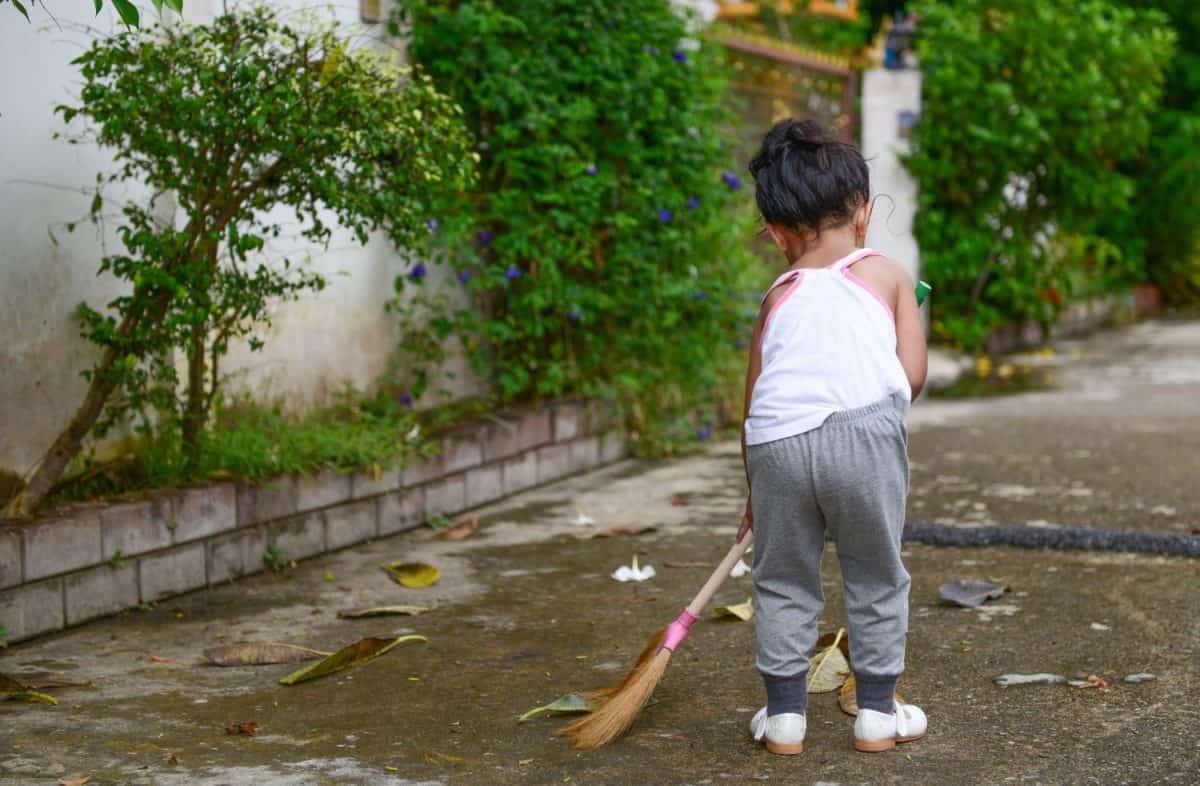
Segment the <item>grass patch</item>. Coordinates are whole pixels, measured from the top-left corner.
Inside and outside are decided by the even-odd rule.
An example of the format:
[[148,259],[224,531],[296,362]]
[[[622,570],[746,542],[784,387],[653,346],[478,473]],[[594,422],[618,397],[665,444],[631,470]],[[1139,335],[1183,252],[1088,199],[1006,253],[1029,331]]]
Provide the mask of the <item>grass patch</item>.
[[190,466],[180,449],[181,439],[177,429],[161,428],[137,441],[124,455],[102,463],[88,458],[53,490],[50,504],[88,499],[136,496],[149,490],[223,480],[262,481],[284,473],[307,474],[329,469],[347,472],[401,468],[418,457],[436,454],[440,434],[455,425],[478,418],[488,411],[487,401],[467,400],[418,412],[383,394],[366,399],[346,393],[333,405],[297,417],[286,414],[282,405],[260,406],[244,400],[222,402],[204,438],[200,461]]

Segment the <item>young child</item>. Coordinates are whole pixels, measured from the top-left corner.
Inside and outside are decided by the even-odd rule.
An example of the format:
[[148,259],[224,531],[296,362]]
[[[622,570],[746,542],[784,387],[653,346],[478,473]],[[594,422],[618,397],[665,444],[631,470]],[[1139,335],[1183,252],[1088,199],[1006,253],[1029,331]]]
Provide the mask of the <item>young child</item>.
[[739,539],[751,528],[755,531],[753,570],[756,588],[757,666],[765,682],[768,703],[751,720],[751,733],[775,754],[800,754],[806,731],[808,652],[814,647],[823,599],[820,570],[826,532],[834,539],[842,572],[859,712],[855,725],[855,747],[861,751],[881,751],[924,736],[927,718],[919,708],[894,701],[896,682],[903,670],[910,580],[900,556],[908,482],[906,413],[926,376],[926,345],[912,281],[898,264],[863,245],[870,216],[868,167],[857,149],[830,136],[818,124],[788,119],[771,128],[749,168],[756,181],[756,199],[767,229],[790,265],[765,294],[753,336],[747,379],[743,450],[750,490]]

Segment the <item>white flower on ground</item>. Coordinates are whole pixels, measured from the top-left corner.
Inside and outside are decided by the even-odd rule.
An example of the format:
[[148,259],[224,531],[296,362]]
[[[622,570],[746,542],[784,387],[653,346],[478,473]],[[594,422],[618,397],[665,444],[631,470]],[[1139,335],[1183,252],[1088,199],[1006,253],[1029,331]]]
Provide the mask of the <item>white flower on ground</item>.
[[648,580],[655,576],[656,572],[653,566],[649,565],[639,568],[637,557],[638,556],[634,555],[631,566],[622,566],[612,573],[612,578],[617,581],[622,582],[635,581],[640,582]]
[[731,570],[730,575],[733,578],[739,578],[745,575],[751,571],[750,567],[746,564],[744,560],[740,559]]
[[577,507],[577,518],[572,522],[578,526],[590,526],[596,522],[584,513],[581,508]]

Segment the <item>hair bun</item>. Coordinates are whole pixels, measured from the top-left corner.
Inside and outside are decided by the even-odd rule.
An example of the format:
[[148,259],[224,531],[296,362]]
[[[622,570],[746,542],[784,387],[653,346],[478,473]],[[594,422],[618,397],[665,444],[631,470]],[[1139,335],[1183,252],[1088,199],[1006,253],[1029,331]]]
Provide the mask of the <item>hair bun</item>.
[[788,120],[782,140],[788,144],[810,151],[817,151],[829,144],[830,140],[824,128],[814,121],[807,120],[803,121]]

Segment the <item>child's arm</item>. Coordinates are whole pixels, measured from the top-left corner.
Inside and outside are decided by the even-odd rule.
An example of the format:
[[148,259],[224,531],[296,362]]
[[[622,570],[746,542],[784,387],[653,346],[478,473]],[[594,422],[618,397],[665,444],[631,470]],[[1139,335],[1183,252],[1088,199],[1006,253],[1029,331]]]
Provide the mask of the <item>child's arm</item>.
[[927,372],[927,351],[924,329],[911,278],[902,270],[898,270],[899,281],[895,314],[897,341],[897,354],[904,369],[912,391],[912,400],[916,399],[925,383]]
[[751,502],[751,492],[745,436],[745,426],[749,413],[755,384],[761,372],[761,345],[766,317],[774,303],[782,296],[785,287],[778,287],[765,298],[753,328],[745,386],[743,416],[741,432],[741,446],[743,462],[747,480],[747,501],[742,523],[739,529],[736,540],[740,542],[745,534],[753,528],[753,514]]

